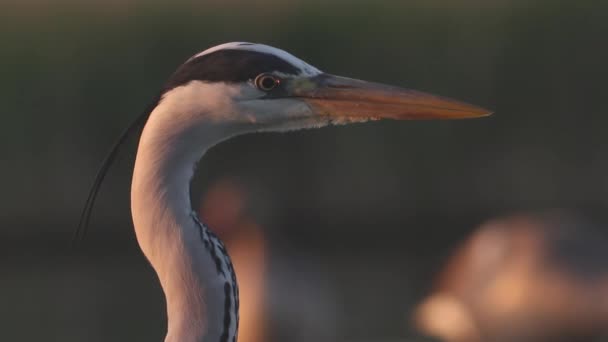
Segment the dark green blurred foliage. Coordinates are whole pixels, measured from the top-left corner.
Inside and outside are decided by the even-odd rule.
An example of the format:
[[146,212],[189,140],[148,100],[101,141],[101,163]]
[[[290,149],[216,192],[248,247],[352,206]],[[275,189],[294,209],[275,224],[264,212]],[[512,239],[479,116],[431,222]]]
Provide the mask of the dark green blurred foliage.
[[226,41],[253,41],[281,47],[328,72],[415,88],[463,100],[496,110],[494,117],[474,121],[397,123],[385,122],[294,133],[242,136],[213,149],[202,163],[193,197],[197,198],[207,184],[225,175],[239,179],[253,189],[252,212],[284,249],[298,249],[323,260],[341,291],[338,336],[346,341],[392,339],[405,336],[407,310],[423,292],[439,260],[480,221],[496,214],[520,209],[573,208],[603,218],[608,198],[608,153],[606,87],[608,52],[608,1],[433,1],[240,2],[52,2],[36,1],[0,3],[0,91],[1,107],[0,144],[0,219],[3,307],[0,312],[5,340],[85,340],[90,341],[161,340],[163,331],[162,298],[155,278],[136,248],[129,218],[130,162],[135,143],[130,146],[109,176],[93,216],[92,232],[80,251],[70,252],[68,242],[98,164],[120,131],[143,110],[175,67],[196,52]]

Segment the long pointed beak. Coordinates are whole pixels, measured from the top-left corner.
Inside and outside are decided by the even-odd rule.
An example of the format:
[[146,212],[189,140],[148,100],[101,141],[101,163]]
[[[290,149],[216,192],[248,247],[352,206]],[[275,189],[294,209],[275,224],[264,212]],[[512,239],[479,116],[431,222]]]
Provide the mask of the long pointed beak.
[[320,115],[357,119],[390,119],[403,120],[426,119],[457,119],[483,117],[493,113],[486,109],[455,100],[413,90],[326,74],[323,74],[310,79],[308,83],[293,88],[293,95],[304,98],[307,103]]

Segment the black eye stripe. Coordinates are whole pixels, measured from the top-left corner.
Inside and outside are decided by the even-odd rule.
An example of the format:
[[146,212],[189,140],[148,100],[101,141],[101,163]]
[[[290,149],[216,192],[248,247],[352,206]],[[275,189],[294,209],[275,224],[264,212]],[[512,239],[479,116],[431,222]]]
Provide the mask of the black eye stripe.
[[213,82],[225,82],[229,83],[246,82],[255,78],[261,74],[273,72],[278,72],[289,75],[296,75],[302,72],[299,68],[284,60],[272,54],[246,50],[221,50],[192,59],[180,66],[167,82],[164,88],[165,92],[194,80]]

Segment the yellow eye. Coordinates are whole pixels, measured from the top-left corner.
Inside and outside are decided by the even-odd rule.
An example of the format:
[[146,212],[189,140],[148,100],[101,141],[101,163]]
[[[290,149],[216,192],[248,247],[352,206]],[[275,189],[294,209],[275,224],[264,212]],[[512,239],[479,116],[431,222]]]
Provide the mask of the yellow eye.
[[272,75],[268,74],[261,74],[256,77],[255,82],[256,87],[261,90],[266,92],[270,91],[276,87],[280,84],[280,79]]

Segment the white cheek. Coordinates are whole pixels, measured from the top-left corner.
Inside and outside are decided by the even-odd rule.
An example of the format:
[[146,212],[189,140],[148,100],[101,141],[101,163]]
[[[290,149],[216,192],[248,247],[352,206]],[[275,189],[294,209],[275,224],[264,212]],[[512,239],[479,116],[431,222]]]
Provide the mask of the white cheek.
[[171,118],[167,118],[166,125],[176,126],[174,130],[179,130],[186,126],[192,126],[200,123],[233,124],[250,124],[252,130],[281,131],[321,127],[330,123],[327,117],[315,115],[309,106],[303,100],[291,98],[263,99],[265,93],[247,83],[232,84],[228,83],[209,83],[198,81],[194,81],[182,86],[178,87],[166,93],[158,106],[157,113],[171,113]]
[[280,121],[286,121],[299,118],[313,116],[309,106],[301,100],[288,98],[278,99],[259,99],[238,101],[238,107],[242,113],[246,113],[254,115],[259,123],[272,123]]
[[235,101],[258,99],[266,95],[261,91],[254,86],[253,82],[246,82],[236,85],[232,85],[232,91],[230,95]]
[[271,100],[259,100],[243,102],[242,107],[244,112],[253,113],[257,131],[263,131],[282,132],[302,129],[319,128],[325,126],[330,123],[327,117],[316,115],[304,101],[297,99],[273,99]]
[[185,85],[175,88],[163,95],[159,107],[163,107],[172,108],[171,113],[177,113],[182,118],[204,116],[205,119],[216,122],[227,121],[233,121],[239,118],[242,114],[238,108],[238,104],[242,101],[263,96],[261,92],[247,84],[215,83],[211,83],[199,81],[192,81]]

